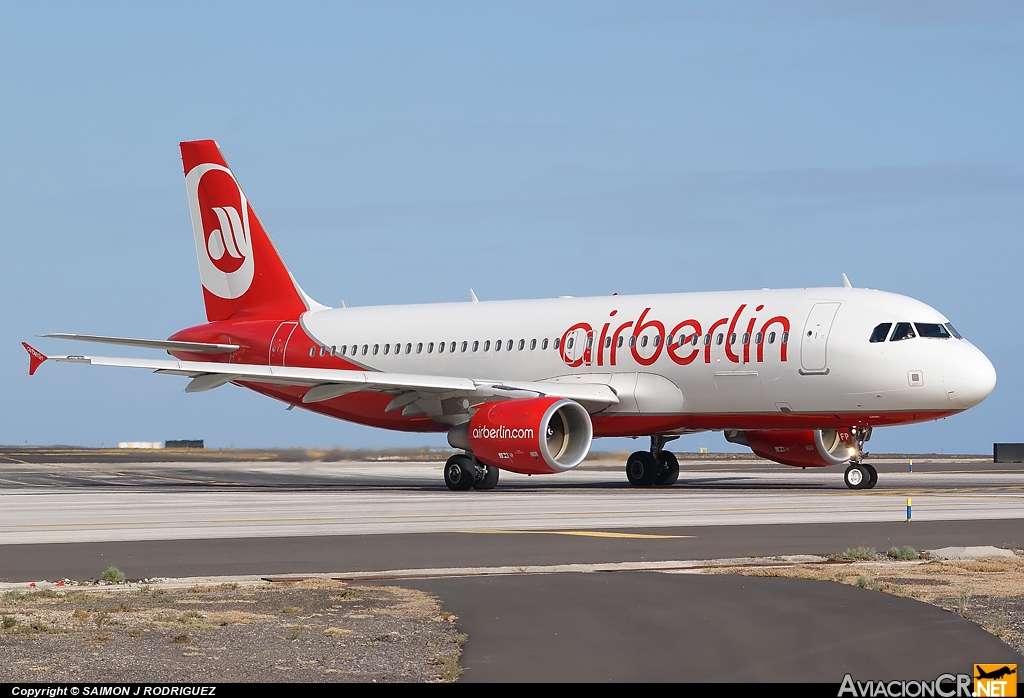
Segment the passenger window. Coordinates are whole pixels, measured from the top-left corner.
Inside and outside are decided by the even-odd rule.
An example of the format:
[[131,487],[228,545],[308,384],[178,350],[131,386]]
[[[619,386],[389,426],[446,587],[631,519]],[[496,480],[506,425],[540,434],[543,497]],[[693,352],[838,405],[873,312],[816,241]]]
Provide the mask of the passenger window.
[[365,356],[368,352],[368,345],[366,345],[364,344],[362,348],[362,355]]
[[648,343],[648,338],[646,335],[641,338],[641,347],[646,347]]
[[513,339],[512,341],[511,339],[507,341],[507,344],[506,349],[509,351],[513,350],[512,349],[513,343]]
[[755,336],[755,344],[759,345],[762,344],[763,340],[763,334],[762,332],[758,332]]
[[389,353],[390,344],[385,344],[383,353],[386,355]]
[[316,348],[311,346],[309,352],[309,357],[312,358],[315,356],[316,352]]
[[629,344],[630,348],[635,347],[636,341],[636,337],[632,335],[629,339]]
[[434,347],[434,343],[432,342],[427,344],[427,354],[432,353]]
[[736,333],[731,333],[729,340],[729,344],[732,345],[736,344],[737,335]]
[[412,344],[407,342],[405,352],[407,354],[411,354],[412,352]]
[[710,334],[706,334],[704,337],[704,345],[706,346],[710,345],[712,340],[712,336]]
[[624,342],[624,338],[620,335],[617,341],[617,348],[622,348]]
[[484,343],[484,347],[482,350],[486,352],[490,350],[491,341],[487,339]]
[[461,350],[462,352],[466,352],[468,347],[468,343],[467,341],[463,341],[461,346]]
[[454,340],[450,345],[449,352],[454,353],[456,349],[456,343]]
[[379,345],[377,344],[376,343],[373,347],[373,355],[377,355],[379,350]]
[[917,337],[910,322],[901,322],[896,324],[893,334],[890,341],[899,341]]
[[336,346],[332,346],[330,351],[331,355],[332,356],[336,356],[337,348]]
[[545,351],[548,347],[548,340],[549,339],[545,338],[542,340],[541,349]]
[[749,344],[750,334],[748,333],[744,333],[742,337],[742,344],[745,345]]
[[768,334],[768,344],[773,344],[775,340],[777,334],[773,331]]
[[477,352],[479,348],[479,341],[474,341],[472,345],[472,350],[473,352]]
[[418,354],[422,353],[423,347],[423,343],[417,343],[417,349],[416,353]]
[[723,344],[724,336],[721,332],[717,336],[716,340],[716,344],[719,345],[719,346]]
[[445,350],[446,342],[443,341],[438,343],[438,353],[443,353]]
[[691,341],[691,345],[693,346],[697,346],[699,341],[699,335],[695,332],[692,336]]
[[340,353],[343,358],[346,354],[347,345],[346,347],[346,345],[342,345]]
[[919,336],[927,338],[934,338],[949,339],[952,337],[944,325],[936,323],[914,323]]
[[785,330],[782,334],[781,339],[781,343],[785,344],[788,343],[789,336],[789,332]]
[[558,350],[559,348],[560,342],[560,338],[556,337],[554,340],[553,345],[553,349]]
[[495,343],[495,349],[494,349],[496,352],[501,351],[502,345],[502,340],[496,340]]
[[519,340],[518,348],[520,351],[524,350],[525,346],[525,342],[524,338]]
[[892,323],[881,323],[875,327],[870,337],[870,343],[877,343],[884,342],[888,335],[889,331],[892,327]]
[[574,337],[569,337],[566,345],[568,349],[572,349],[574,345]]
[[962,336],[955,328],[951,323],[947,322],[944,326],[951,332],[952,336],[959,340],[964,338]]
[[655,347],[659,346],[661,341],[661,337],[660,335],[656,335],[653,342]]
[[536,339],[532,339],[530,345],[530,349],[531,351],[536,349],[537,344],[537,340]]

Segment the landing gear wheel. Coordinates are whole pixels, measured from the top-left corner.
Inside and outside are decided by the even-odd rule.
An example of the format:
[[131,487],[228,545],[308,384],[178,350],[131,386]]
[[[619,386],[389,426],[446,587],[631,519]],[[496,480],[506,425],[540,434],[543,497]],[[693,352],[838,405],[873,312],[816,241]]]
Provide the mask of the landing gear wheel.
[[851,464],[846,470],[844,476],[844,481],[848,488],[857,490],[869,488],[870,472],[867,467],[861,464]]
[[469,456],[458,454],[449,458],[444,469],[445,482],[449,489],[455,491],[464,491],[472,488],[476,480],[477,472],[475,463]]
[[864,489],[870,489],[874,488],[877,483],[878,479],[878,474],[876,469],[872,465],[866,464],[861,464],[861,467],[865,468],[868,472],[869,478],[866,485],[865,485]]
[[493,466],[487,465],[482,467],[486,470],[483,478],[476,482],[473,486],[474,489],[479,490],[493,490],[498,482],[500,470]]
[[675,484],[679,475],[679,463],[674,453],[667,451],[659,451],[658,458],[661,468],[655,480],[656,486],[669,486]]
[[646,451],[639,451],[632,454],[628,459],[626,465],[626,476],[631,485],[646,487],[654,485],[662,466],[651,453]]

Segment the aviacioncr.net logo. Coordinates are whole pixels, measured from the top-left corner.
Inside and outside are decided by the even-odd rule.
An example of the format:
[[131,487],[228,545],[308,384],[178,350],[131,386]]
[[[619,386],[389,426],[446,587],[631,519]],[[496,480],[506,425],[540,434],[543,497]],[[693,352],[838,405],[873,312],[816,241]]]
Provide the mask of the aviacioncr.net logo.
[[254,275],[254,267],[248,202],[230,171],[221,165],[206,163],[195,167],[185,177],[202,284],[207,290],[218,297],[232,299],[242,296],[250,288]]

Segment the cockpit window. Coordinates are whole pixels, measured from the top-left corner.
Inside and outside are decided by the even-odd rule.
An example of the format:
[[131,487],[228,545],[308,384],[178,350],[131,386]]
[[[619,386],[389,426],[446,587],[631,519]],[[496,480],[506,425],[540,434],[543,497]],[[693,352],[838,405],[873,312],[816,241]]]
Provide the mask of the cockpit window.
[[875,343],[884,342],[886,339],[892,326],[892,323],[881,323],[875,327],[871,335],[870,340],[871,343]]
[[952,336],[959,340],[964,338],[962,336],[955,328],[951,323],[947,322],[944,326],[951,332]]
[[908,322],[901,322],[896,324],[895,329],[891,338],[890,341],[899,341],[916,337],[912,324]]
[[950,339],[951,335],[944,325],[936,323],[914,323],[920,337],[933,338]]

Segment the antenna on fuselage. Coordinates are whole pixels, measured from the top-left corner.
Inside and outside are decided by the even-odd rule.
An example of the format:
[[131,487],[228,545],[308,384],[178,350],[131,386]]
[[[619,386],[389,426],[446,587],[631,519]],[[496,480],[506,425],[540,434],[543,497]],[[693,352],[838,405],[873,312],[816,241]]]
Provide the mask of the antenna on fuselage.
[[471,301],[474,304],[476,304],[480,301],[472,288],[469,289],[470,293]]
[[843,283],[844,288],[849,289],[853,288],[851,283],[845,273],[842,273],[842,277]]

